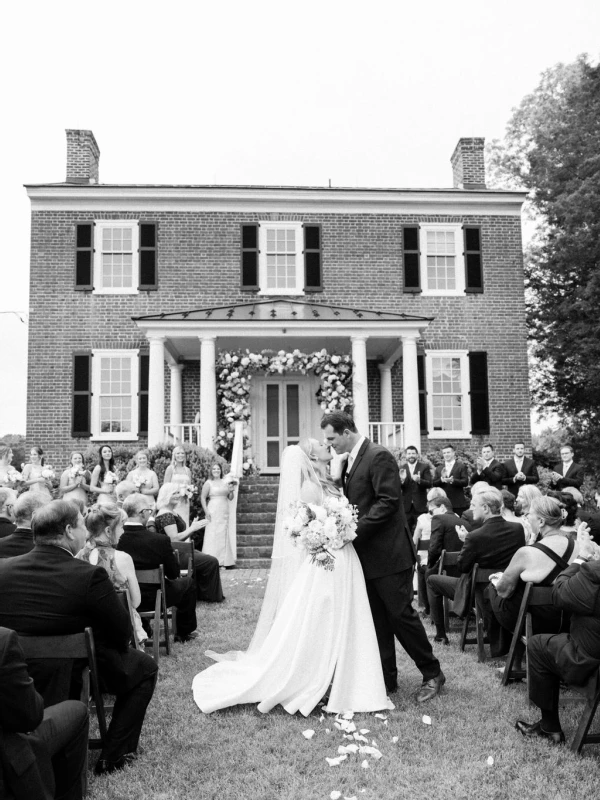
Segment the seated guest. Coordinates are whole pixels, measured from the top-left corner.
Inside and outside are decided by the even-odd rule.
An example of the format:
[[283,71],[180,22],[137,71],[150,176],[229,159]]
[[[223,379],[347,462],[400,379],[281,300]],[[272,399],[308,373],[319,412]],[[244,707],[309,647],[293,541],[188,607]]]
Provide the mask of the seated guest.
[[1,627],[0,635],[0,797],[33,800],[80,800],[84,795],[88,740],[88,708],[77,700],[68,700],[44,709],[43,699],[34,688],[17,635],[14,631]]
[[[502,570],[506,568],[515,552],[525,544],[523,529],[520,524],[505,521],[501,515],[502,497],[500,491],[489,486],[486,490],[475,493],[471,503],[475,528],[469,532],[463,527],[457,531],[463,542],[458,561],[458,573],[469,573],[475,564],[482,568]],[[443,611],[443,596],[453,599],[459,578],[440,575],[430,575],[427,581],[432,619],[436,626],[435,641],[447,643]]]
[[[463,511],[461,518],[461,524],[465,526],[467,530],[471,530],[474,526],[472,504],[471,507]],[[471,501],[477,492],[488,490],[489,484],[484,481],[478,481],[471,486],[470,489]]]
[[45,495],[25,492],[17,500],[14,507],[16,529],[13,534],[0,540],[0,559],[18,556],[31,551],[34,547],[34,542],[32,530],[32,517],[37,510],[50,502]]
[[[168,606],[175,606],[177,610],[177,641],[187,642],[196,637],[196,590],[190,578],[180,578],[180,570],[177,557],[167,536],[148,531],[145,526],[145,521],[152,512],[154,505],[151,496],[135,493],[126,498],[122,508],[127,517],[124,527],[124,532],[118,542],[117,549],[130,555],[136,570],[154,570],[163,564],[166,582],[166,601]],[[140,584],[141,596],[140,610],[147,611],[154,610],[157,587],[146,584]]]
[[562,492],[548,491],[546,496],[555,499],[560,505],[563,519],[560,531],[575,538],[578,524],[577,518],[578,506],[574,497],[568,492],[564,491]]
[[521,522],[520,518],[518,518],[515,512],[516,496],[511,492],[506,489],[502,489],[501,493],[502,495],[502,507],[501,514],[504,519],[511,522]]
[[[102,690],[117,696],[106,739],[95,768],[96,774],[108,773],[123,767],[135,757],[146,709],[153,695],[157,674],[157,666],[151,657],[127,646],[131,635],[129,615],[119,600],[105,570],[73,557],[84,545],[87,533],[83,518],[75,503],[55,499],[38,510],[33,517],[34,550],[19,557],[0,561],[0,624],[24,635],[61,635],[82,632],[90,626],[93,630]],[[30,664],[30,674],[47,707],[80,692],[75,683],[80,676],[71,670],[71,662],[33,660]]]
[[501,491],[505,475],[505,470],[503,464],[496,459],[494,453],[494,447],[490,444],[485,444],[482,448],[481,453],[481,457],[477,458],[475,469],[470,479],[470,483],[473,484],[480,482],[485,482],[489,485]]
[[[600,511],[591,511],[580,508],[577,515],[580,521],[585,522],[589,527],[592,539],[598,544],[600,544]],[[597,509],[600,509],[600,492],[595,490],[594,500]]]
[[[540,539],[535,544],[521,548],[515,553],[505,571],[486,591],[495,618],[501,627],[495,626],[492,619],[487,629],[490,640],[492,658],[507,654],[519,611],[526,583],[531,582],[541,586],[551,586],[558,574],[567,568],[578,552],[577,544],[560,530],[563,521],[561,505],[555,498],[541,496],[533,501],[529,514],[529,520],[536,537]],[[534,633],[555,633],[561,630],[564,612],[551,604],[546,606],[532,606],[530,610]],[[516,654],[516,668],[520,669],[523,652],[521,647]]]
[[530,545],[534,543],[536,539],[536,535],[533,531],[528,519],[528,514],[530,510],[533,500],[543,497],[542,493],[537,486],[531,485],[524,485],[519,488],[515,504],[515,508],[519,521],[523,526],[525,532],[526,544]]
[[564,445],[560,450],[561,463],[554,466],[554,470],[551,474],[552,481],[550,487],[552,490],[561,491],[566,487],[573,487],[581,489],[585,475],[583,466],[574,462],[573,457],[573,448],[569,445]]
[[[156,532],[160,534],[165,534],[173,541],[185,541],[206,526],[206,520],[194,519],[188,527],[180,516],[176,514],[174,510],[180,500],[180,486],[173,483],[163,485],[160,489],[156,506],[157,512],[153,522]],[[193,557],[198,599],[208,602],[220,602],[224,599],[221,583],[218,559],[211,555],[199,552],[194,548]],[[187,554],[180,552],[179,557],[180,567],[187,568]]]
[[437,497],[431,500],[428,505],[431,516],[431,535],[428,556],[428,573],[437,572],[442,551],[456,552],[461,550],[463,543],[456,531],[456,527],[461,524],[460,518],[454,513],[450,501],[446,498]]
[[[413,540],[419,559],[417,563],[417,597],[419,606],[424,609],[425,613],[429,615],[429,604],[427,596],[426,581],[426,577],[428,557],[428,550],[431,533],[432,514],[429,510],[418,516],[413,536]],[[447,500],[447,496],[443,490],[437,487],[429,489],[427,493],[427,500],[428,502],[435,498],[440,497]],[[427,550],[419,549],[419,542],[427,543]]]
[[13,534],[16,529],[14,521],[13,509],[17,498],[16,492],[9,488],[3,487],[0,490],[0,539]]
[[132,494],[137,493],[137,489],[135,485],[131,481],[125,480],[116,485],[115,491],[116,499],[116,505],[121,509],[126,498]]
[[513,453],[513,458],[509,459],[504,462],[504,483],[510,492],[516,496],[521,486],[528,485],[536,485],[539,481],[539,476],[534,460],[525,456],[525,446],[523,442],[518,442],[514,444]]
[[552,598],[555,606],[571,615],[569,632],[554,634],[545,633],[532,636],[528,641],[527,648],[529,679],[529,700],[542,711],[541,720],[531,723],[519,720],[515,726],[520,733],[529,738],[544,738],[555,744],[564,742],[558,711],[559,690],[561,681],[571,685],[584,686],[600,665],[600,617],[598,613],[600,606],[600,561],[586,562],[592,551],[588,549],[592,540],[581,540],[579,555],[566,570],[557,576],[553,587]]

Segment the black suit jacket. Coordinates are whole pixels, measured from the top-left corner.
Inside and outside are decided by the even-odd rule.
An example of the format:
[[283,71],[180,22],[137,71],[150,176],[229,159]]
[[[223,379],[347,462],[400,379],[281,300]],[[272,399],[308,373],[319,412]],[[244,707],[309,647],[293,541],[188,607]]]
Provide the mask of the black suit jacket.
[[[74,558],[70,553],[60,547],[36,544],[32,551],[24,555],[0,561],[0,625],[26,635],[57,635],[83,632],[88,626],[93,628],[98,667],[105,690],[118,694],[133,687],[156,671],[155,663],[149,656],[128,647],[131,634],[129,615],[117,596],[105,569]],[[30,673],[47,706],[67,699],[71,693],[71,662],[58,660],[44,662],[37,660],[29,662]],[[74,690],[73,695],[78,699],[79,693]]]
[[8,519],[4,517],[0,517],[0,539],[13,534],[16,529],[16,524]]
[[342,470],[342,485],[350,503],[356,505],[358,510],[357,536],[353,543],[362,565],[366,580],[382,577],[410,569],[417,559],[416,552],[407,524],[401,500],[400,478],[397,464],[390,451],[365,439],[348,474],[346,461]]
[[539,475],[534,461],[530,458],[524,457],[521,471],[525,476],[525,481],[521,480],[517,481],[513,480],[519,471],[517,468],[514,458],[509,459],[504,462],[504,468],[505,472],[504,479],[504,483],[507,489],[516,496],[521,485],[527,484],[528,485],[539,483]]
[[441,477],[445,467],[444,463],[436,467],[435,476],[433,482],[433,486],[442,488],[451,502],[454,510],[457,511],[468,507],[469,503],[464,493],[464,488],[467,487],[469,481],[466,463],[456,460],[450,476],[454,479],[452,484],[442,482]]
[[[132,558],[136,570],[148,570],[157,569],[162,563],[165,572],[167,599],[169,605],[178,604],[184,592],[190,581],[176,581],[180,575],[179,563],[168,535],[148,531],[145,527],[126,524],[118,544],[117,549],[128,553]],[[153,609],[156,593],[156,586],[139,583],[142,599],[140,610]]]
[[463,544],[456,531],[456,526],[463,524],[459,516],[454,513],[446,513],[432,515],[430,544],[428,554],[428,569],[434,569],[438,565],[442,550],[450,552],[457,552],[461,550]]
[[485,521],[479,528],[474,529],[468,534],[462,547],[458,562],[458,568],[461,573],[470,572],[475,563],[486,569],[496,569],[500,571],[507,567],[515,552],[526,544],[523,527],[520,523],[506,521],[500,516],[494,516]]
[[[584,467],[574,462],[573,462],[565,476],[556,481],[551,483],[551,488],[556,491],[561,491],[566,487],[574,487],[579,490],[583,483],[585,475]],[[563,471],[563,462],[554,466],[554,470],[562,475]]]
[[411,476],[410,465],[406,462],[400,465],[400,470],[405,469],[407,477],[404,482],[401,482],[401,488],[404,510],[408,513],[413,505],[415,510],[418,514],[424,513],[427,509],[427,492],[432,487],[433,479],[430,467],[427,463],[417,461],[415,468],[415,474],[419,474],[420,482],[416,482]]
[[22,555],[31,551],[34,547],[33,533],[31,529],[17,528],[14,533],[0,540],[0,559],[8,558]]
[[600,512],[590,512],[580,509],[577,513],[577,517],[578,519],[587,523],[590,529],[590,534],[593,540],[598,544],[600,544]]
[[475,470],[471,476],[470,483],[472,485],[479,481],[484,481],[501,491],[503,487],[503,482],[505,475],[504,465],[500,463],[497,459],[493,459],[488,467],[486,467],[480,472]]

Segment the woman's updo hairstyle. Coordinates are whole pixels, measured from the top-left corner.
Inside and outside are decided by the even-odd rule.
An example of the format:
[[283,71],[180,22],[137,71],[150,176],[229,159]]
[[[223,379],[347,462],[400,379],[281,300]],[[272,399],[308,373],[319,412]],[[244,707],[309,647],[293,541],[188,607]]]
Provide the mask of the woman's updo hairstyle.
[[116,538],[114,533],[118,523],[126,519],[126,515],[115,505],[100,505],[96,504],[90,508],[85,519],[85,524],[88,531],[88,541],[95,542],[103,537],[106,542],[106,527],[109,527],[110,531],[107,543],[112,546],[116,545]]
[[560,502],[554,498],[545,496],[540,496],[532,501],[530,509],[530,513],[534,514],[540,518],[542,523],[550,527],[560,528],[563,523],[563,516],[562,512],[563,508]]

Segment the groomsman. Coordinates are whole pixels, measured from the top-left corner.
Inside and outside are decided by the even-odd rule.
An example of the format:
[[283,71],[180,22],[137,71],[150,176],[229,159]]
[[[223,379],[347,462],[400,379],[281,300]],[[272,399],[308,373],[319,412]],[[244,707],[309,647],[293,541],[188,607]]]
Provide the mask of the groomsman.
[[551,474],[552,480],[550,488],[556,491],[561,491],[566,487],[573,487],[580,489],[584,479],[584,470],[583,466],[578,464],[573,461],[573,448],[569,445],[564,445],[560,450],[561,463],[554,466],[554,470]]
[[481,457],[476,460],[476,467],[471,477],[470,481],[471,485],[480,482],[485,482],[501,491],[505,472],[504,467],[495,457],[493,445],[489,444],[485,444],[482,448]]
[[427,493],[432,486],[433,478],[429,465],[425,462],[419,460],[419,454],[417,448],[409,445],[406,449],[406,462],[402,463],[399,468],[401,483],[401,489],[404,509],[411,533],[414,532],[418,516],[427,511]]
[[525,456],[525,446],[523,442],[518,442],[514,444],[513,453],[513,458],[506,460],[503,465],[505,470],[504,481],[507,489],[516,496],[520,487],[525,484],[532,485],[539,483],[539,477],[536,465],[532,459]]
[[442,455],[445,462],[436,468],[433,486],[443,488],[452,506],[455,513],[459,516],[468,508],[469,503],[464,493],[464,489],[469,483],[467,467],[465,463],[456,459],[455,448],[449,444],[442,448]]

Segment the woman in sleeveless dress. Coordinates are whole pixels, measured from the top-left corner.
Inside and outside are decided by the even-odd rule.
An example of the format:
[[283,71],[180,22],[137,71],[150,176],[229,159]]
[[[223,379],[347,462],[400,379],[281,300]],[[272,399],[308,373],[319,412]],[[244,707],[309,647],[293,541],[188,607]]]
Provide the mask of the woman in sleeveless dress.
[[15,488],[22,479],[22,476],[14,466],[12,466],[13,452],[10,445],[0,445],[0,488]]
[[360,563],[351,543],[336,551],[334,569],[330,571],[314,564],[305,550],[295,547],[283,526],[295,501],[322,504],[327,494],[340,494],[326,474],[326,467],[331,458],[330,449],[311,438],[307,444],[289,446],[283,451],[271,571],[258,623],[248,650],[221,655],[206,653],[218,662],[195,676],[192,687],[195,702],[204,713],[244,703],[257,703],[259,712],[267,712],[279,704],[291,715],[299,711],[307,717],[323,697],[328,694],[326,711],[336,713],[349,711],[368,712],[394,708],[386,693],[377,641]]
[[214,464],[211,469],[211,478],[206,480],[202,488],[201,497],[201,502],[207,522],[202,551],[218,559],[220,566],[230,567],[234,565],[233,549],[229,534],[229,526],[230,502],[234,496],[233,486],[224,479],[221,464]]
[[52,500],[52,495],[49,484],[49,478],[44,474],[44,470],[51,470],[51,468],[46,468],[45,466],[42,447],[34,446],[30,452],[30,463],[24,466],[22,477],[23,481],[28,488],[28,491],[32,493],[38,493]]
[[116,503],[115,488],[118,482],[113,453],[111,446],[105,445],[100,448],[99,455],[99,462],[93,469],[90,485],[90,492],[92,496],[95,495],[95,502],[100,504],[107,503],[112,504]]
[[134,456],[136,467],[128,473],[126,480],[132,483],[136,486],[136,491],[150,497],[155,500],[159,491],[159,485],[158,478],[154,470],[150,469],[149,454],[147,450],[141,450]]
[[89,471],[84,468],[84,461],[83,454],[79,452],[73,452],[71,455],[71,466],[64,471],[61,476],[59,490],[59,498],[66,500],[76,500],[83,504],[84,509],[88,506],[88,493],[90,489],[91,475]]
[[[171,463],[165,471],[163,485],[169,483],[173,483],[183,488],[192,485],[192,479],[191,471],[186,464],[186,453],[184,449],[181,445],[176,445],[173,450]],[[179,502],[175,508],[174,513],[181,517],[187,527],[189,525],[190,505],[190,501],[186,494],[182,493]]]

